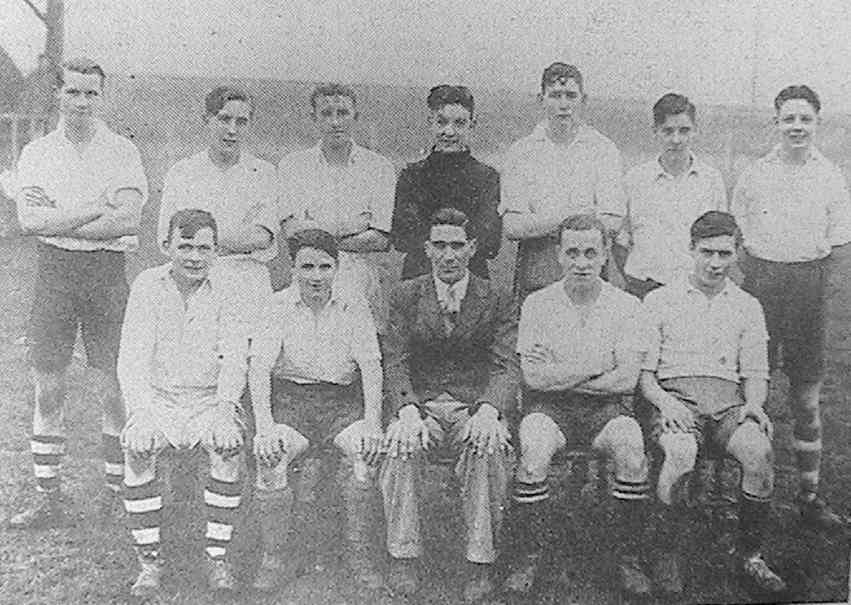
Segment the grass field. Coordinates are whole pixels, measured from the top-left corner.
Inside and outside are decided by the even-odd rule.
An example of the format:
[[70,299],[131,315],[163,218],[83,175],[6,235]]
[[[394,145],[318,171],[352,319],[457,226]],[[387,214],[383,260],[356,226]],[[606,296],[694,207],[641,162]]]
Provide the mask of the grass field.
[[[65,485],[82,515],[76,527],[46,532],[16,533],[0,530],[0,605],[126,603],[135,568],[129,537],[119,521],[100,523],[89,505],[100,484],[98,405],[85,388],[86,370],[76,361],[71,370],[69,455],[65,465]],[[142,246],[130,263],[130,276],[160,260],[152,238],[164,172],[173,162],[203,147],[200,117],[201,98],[213,81],[141,75],[111,80],[106,118],[118,130],[132,136],[141,149],[153,196],[144,212]],[[32,483],[27,441],[31,410],[22,339],[28,311],[34,263],[32,242],[12,237],[0,241],[0,514],[3,520],[22,503]],[[846,600],[849,543],[845,535],[821,535],[800,528],[790,504],[796,486],[790,444],[790,415],[784,404],[786,381],[778,374],[772,384],[768,411],[777,424],[777,493],[766,556],[791,580],[790,602]],[[603,604],[618,602],[603,565],[611,545],[605,529],[609,513],[606,498],[587,488],[569,490],[564,498],[566,526],[575,528],[560,539],[546,583],[530,603]],[[847,393],[851,392],[851,254],[836,259],[831,286],[828,379],[824,394],[825,454],[822,471],[826,496],[840,512],[851,512],[851,415]],[[294,555],[302,558],[298,581],[267,600],[243,590],[236,602],[327,605],[367,603],[390,604],[405,602],[383,594],[370,594],[351,586],[339,558],[337,524],[328,520],[336,508],[329,492],[326,505],[304,513],[301,523],[305,532]],[[399,166],[419,156],[427,141],[423,108],[424,90],[373,86],[361,88],[362,125],[358,138],[389,157]],[[455,603],[459,598],[461,553],[456,538],[460,530],[452,476],[444,468],[427,471],[428,520],[433,530],[427,543],[425,588],[413,603]],[[696,516],[686,540],[692,548],[684,563],[691,581],[682,603],[729,603],[762,602],[743,588],[729,569],[727,553],[734,525],[725,515],[728,505],[709,517]],[[257,120],[251,147],[274,162],[283,152],[314,142],[306,100],[310,84],[263,81],[244,81],[257,98]],[[702,112],[699,151],[723,170],[729,187],[744,164],[770,146],[770,112],[740,108],[711,107]],[[509,91],[477,92],[479,125],[474,143],[477,155],[496,164],[509,143],[528,132],[536,120],[534,97]],[[211,602],[203,587],[199,537],[202,531],[191,506],[174,507],[165,528],[172,542],[166,552],[176,571],[167,583],[171,603],[205,604]],[[627,168],[650,156],[648,103],[590,100],[589,119],[622,148]],[[827,116],[821,139],[821,149],[844,165],[851,156],[848,116]],[[256,530],[249,521],[239,527],[235,546],[244,568],[256,558]],[[495,279],[508,284],[514,251],[506,244],[495,264]],[[725,494],[736,491],[729,468],[723,486]],[[192,531],[179,530],[175,521],[188,522]]]

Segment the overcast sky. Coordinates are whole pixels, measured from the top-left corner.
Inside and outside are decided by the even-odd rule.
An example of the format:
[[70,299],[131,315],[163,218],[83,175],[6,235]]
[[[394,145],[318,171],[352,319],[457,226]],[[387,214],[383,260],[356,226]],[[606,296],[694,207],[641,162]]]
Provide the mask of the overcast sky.
[[[110,72],[144,72],[199,75],[235,75],[307,80],[328,79],[426,85],[450,81],[535,92],[541,69],[554,59],[575,62],[585,73],[589,95],[652,99],[674,88],[701,102],[750,103],[753,73],[757,73],[757,103],[767,105],[782,85],[809,82],[822,94],[826,107],[851,111],[851,2],[847,0],[407,0],[193,0],[66,0],[66,55],[87,54],[100,60]],[[24,69],[33,66],[43,44],[42,26],[21,0],[0,0],[0,43]]]

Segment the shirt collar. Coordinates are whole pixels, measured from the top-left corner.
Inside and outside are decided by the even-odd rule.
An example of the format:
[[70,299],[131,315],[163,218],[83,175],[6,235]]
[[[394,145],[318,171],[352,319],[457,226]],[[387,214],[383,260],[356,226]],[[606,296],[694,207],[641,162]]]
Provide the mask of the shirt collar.
[[[168,262],[160,267],[160,271],[158,277],[159,280],[165,287],[177,290],[177,285],[171,275],[172,263]],[[211,291],[216,280],[212,276],[214,272],[211,271],[196,292],[202,291]]]
[[[778,143],[772,147],[770,152],[765,157],[767,160],[778,163],[782,162],[782,144]],[[820,162],[825,159],[820,150],[813,145],[811,145],[808,151],[808,155],[805,164],[812,162]]]
[[453,284],[448,284],[439,279],[436,275],[433,274],[433,278],[437,295],[438,301],[443,302],[446,300],[448,290],[451,286],[457,295],[457,299],[459,303],[465,298],[468,287],[470,276],[469,270],[467,270],[463,278]]
[[[547,120],[543,120],[534,127],[531,134],[531,138],[536,141],[554,143],[547,135]],[[583,143],[589,140],[591,133],[593,129],[585,123],[579,123],[576,134],[570,145],[577,143]]]
[[[611,295],[614,286],[612,286],[607,281],[600,279],[601,285],[600,291],[595,301],[590,306],[594,307],[604,303]],[[561,278],[557,283],[558,286],[557,293],[559,300],[563,301],[567,306],[572,307],[576,306],[567,294],[565,287],[565,278]]]
[[[681,284],[689,294],[696,293],[700,294],[705,297],[706,295],[700,289],[693,285],[690,278],[691,272],[688,272],[679,277]],[[733,290],[736,286],[729,277],[726,277],[724,286],[720,292],[712,298],[717,298],[721,296],[728,297],[732,294]]]
[[[693,152],[690,152],[690,165],[685,174],[688,175],[698,175],[702,173],[705,167],[701,161],[697,158]],[[666,171],[662,165],[661,160],[662,154],[659,154],[654,165],[655,169],[655,179],[668,178],[672,179],[677,177],[675,177]]]
[[[106,133],[107,128],[105,123],[99,118],[95,117],[93,120],[94,135],[89,143],[94,143],[97,141],[101,140]],[[66,122],[65,117],[61,115],[57,123],[56,132],[60,139],[70,145],[73,145],[66,135],[65,130]]]
[[[354,140],[350,138],[351,148],[345,167],[352,167],[362,162],[362,148],[356,144]],[[326,166],[330,165],[327,161],[322,150],[322,142],[321,138],[314,148],[314,152],[317,160],[321,165]]]
[[[301,298],[300,290],[297,283],[293,283],[288,287],[280,292],[280,300],[284,301],[294,306],[302,308],[307,308],[307,306]],[[338,288],[332,286],[331,295],[326,307],[342,305],[344,302]]]

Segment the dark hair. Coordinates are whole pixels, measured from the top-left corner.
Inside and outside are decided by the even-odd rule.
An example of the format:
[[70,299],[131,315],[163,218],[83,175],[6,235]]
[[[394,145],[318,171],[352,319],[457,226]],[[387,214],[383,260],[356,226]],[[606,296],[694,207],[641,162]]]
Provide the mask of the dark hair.
[[218,233],[217,224],[212,214],[206,210],[196,209],[182,209],[174,213],[169,220],[168,231],[166,238],[166,243],[170,245],[175,229],[179,229],[181,238],[191,238],[195,236],[198,231],[204,228],[209,228],[212,230],[214,242],[218,243]]
[[794,99],[801,99],[806,101],[812,106],[816,113],[820,113],[821,103],[817,94],[808,85],[792,85],[786,87],[780,91],[774,100],[775,111],[779,112],[781,106],[787,101]]
[[56,84],[60,89],[64,84],[64,71],[69,71],[87,75],[98,75],[100,79],[101,89],[103,89],[106,76],[104,71],[100,65],[91,59],[84,57],[75,57],[62,62],[56,72]]
[[562,221],[559,227],[559,240],[561,240],[562,236],[565,231],[581,231],[596,230],[600,232],[602,237],[602,242],[605,248],[608,246],[608,234],[605,226],[599,218],[592,214],[575,214],[569,216]]
[[653,114],[654,126],[658,127],[662,125],[668,117],[685,113],[694,123],[696,120],[696,110],[695,106],[686,96],[675,93],[669,93],[662,96],[653,106]]
[[228,101],[242,101],[249,105],[252,115],[254,110],[254,100],[247,92],[242,89],[231,86],[217,86],[210,91],[206,96],[204,102],[206,115],[211,116],[217,115]]
[[445,225],[458,226],[463,228],[468,239],[475,239],[476,235],[473,231],[472,226],[466,213],[453,207],[442,207],[434,212],[429,219],[429,227],[440,226]]
[[474,99],[472,93],[466,86],[458,85],[441,84],[431,88],[426,101],[428,108],[432,111],[436,111],[441,109],[445,106],[455,104],[460,105],[469,111],[471,118],[474,112]]
[[337,262],[339,254],[337,243],[335,237],[330,233],[322,229],[314,228],[308,228],[295,232],[288,240],[288,246],[291,259],[294,263],[298,251],[303,248],[312,248],[326,252],[330,256]]
[[579,69],[573,65],[561,62],[554,62],[546,68],[543,72],[541,80],[541,93],[545,93],[546,87],[559,82],[563,83],[572,78],[578,85],[581,93],[584,94],[584,84],[583,77]]
[[724,236],[733,236],[738,244],[741,239],[741,233],[733,215],[726,212],[712,210],[705,213],[695,220],[690,229],[691,246],[695,246],[698,241],[715,237]]
[[353,88],[347,85],[340,83],[333,82],[318,84],[312,91],[309,99],[312,110],[316,111],[317,101],[319,97],[331,97],[336,96],[347,97],[351,99],[353,105],[357,107],[357,97]]

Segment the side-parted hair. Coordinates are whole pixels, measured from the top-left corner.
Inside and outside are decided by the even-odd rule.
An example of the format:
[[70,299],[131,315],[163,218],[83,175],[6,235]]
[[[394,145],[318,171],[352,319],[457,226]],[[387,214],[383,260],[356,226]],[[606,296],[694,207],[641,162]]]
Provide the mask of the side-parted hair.
[[252,115],[254,111],[254,100],[246,91],[240,88],[232,86],[217,86],[206,95],[204,103],[205,107],[205,112],[207,116],[214,116],[218,114],[228,101],[242,101],[249,105]]
[[312,110],[315,112],[317,105],[317,100],[321,97],[332,97],[334,96],[347,97],[351,100],[353,105],[357,108],[357,96],[353,88],[345,84],[334,82],[318,84],[312,91],[309,99]]
[[794,99],[801,99],[806,101],[812,106],[816,113],[819,113],[821,108],[821,102],[816,92],[806,85],[790,85],[780,91],[774,100],[774,108],[777,113],[783,104],[787,101]]
[[685,113],[690,118],[693,123],[696,122],[696,107],[686,96],[675,93],[667,93],[660,98],[653,106],[653,115],[654,127],[658,127],[662,125],[669,116],[677,115]]
[[473,116],[475,103],[472,93],[468,87],[460,85],[441,84],[431,88],[426,100],[427,106],[431,111],[437,111],[448,105],[460,105],[469,111],[471,117]]
[[545,93],[547,87],[556,83],[566,83],[567,80],[572,79],[576,82],[581,92],[584,96],[584,80],[579,68],[573,65],[562,62],[555,62],[544,69],[541,79],[541,94]]
[[175,230],[179,230],[180,236],[187,239],[195,236],[198,231],[205,228],[209,228],[212,230],[214,243],[218,243],[218,231],[217,224],[212,214],[206,210],[196,209],[182,209],[174,213],[169,220],[168,232],[166,238],[166,244],[170,244]]
[[476,235],[473,231],[472,226],[466,213],[458,209],[451,207],[442,207],[434,212],[430,217],[429,222],[429,227],[441,226],[446,225],[462,227],[468,239],[475,239]]
[[591,214],[574,214],[564,219],[559,226],[559,238],[560,242],[565,231],[584,231],[595,230],[599,231],[602,237],[602,242],[604,247],[608,247],[609,239],[605,226],[599,218]]
[[288,240],[289,255],[294,263],[299,250],[303,248],[312,248],[323,251],[337,261],[339,256],[338,247],[335,237],[330,233],[322,229],[314,228],[310,228],[296,231]]
[[100,79],[101,89],[104,87],[106,76],[102,67],[92,59],[85,57],[75,57],[62,62],[56,71],[56,84],[57,88],[61,88],[64,84],[64,72],[67,71],[88,75],[98,75]]
[[690,229],[690,235],[691,245],[695,246],[699,240],[722,236],[731,236],[735,238],[737,246],[741,240],[741,232],[733,215],[726,212],[712,210],[705,213],[695,220]]

